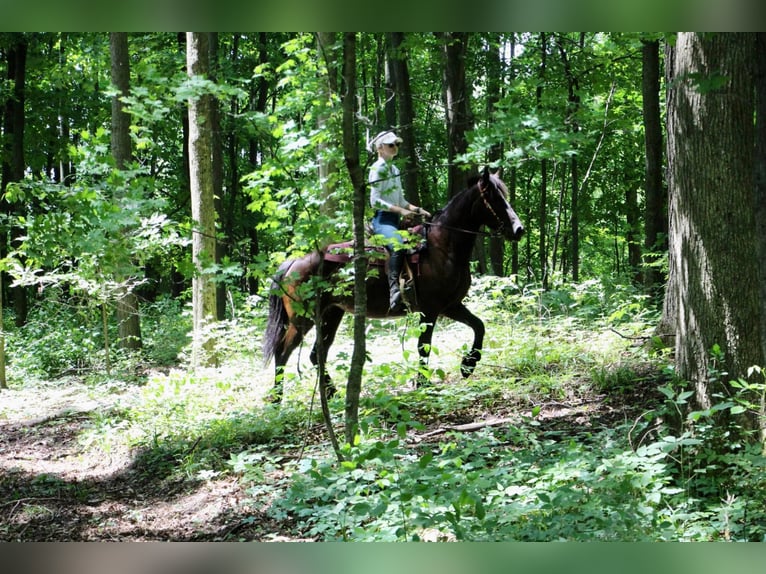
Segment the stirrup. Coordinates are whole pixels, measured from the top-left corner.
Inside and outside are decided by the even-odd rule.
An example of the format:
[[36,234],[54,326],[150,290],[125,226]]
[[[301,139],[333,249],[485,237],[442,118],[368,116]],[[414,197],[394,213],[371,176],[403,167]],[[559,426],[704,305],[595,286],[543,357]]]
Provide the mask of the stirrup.
[[402,297],[401,292],[399,292],[399,297],[392,301],[390,298],[389,305],[389,313],[394,313],[399,312],[406,309],[406,304]]

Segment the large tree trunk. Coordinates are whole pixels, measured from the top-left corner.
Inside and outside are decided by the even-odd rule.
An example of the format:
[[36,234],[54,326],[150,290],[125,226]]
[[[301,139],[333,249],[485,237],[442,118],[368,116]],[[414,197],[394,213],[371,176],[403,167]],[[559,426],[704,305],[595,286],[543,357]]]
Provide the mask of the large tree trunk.
[[[541,278],[541,285],[544,290],[548,290],[548,267],[547,262],[548,258],[547,239],[547,224],[548,162],[546,158],[542,158],[540,167],[541,173],[539,215],[539,261]],[[538,73],[539,83],[536,89],[536,99],[537,107],[541,108],[543,85],[545,80],[547,57],[547,37],[545,33],[540,33],[540,65]]]
[[[214,204],[214,210],[220,220],[225,214],[224,201],[228,198],[224,197],[224,187],[223,136],[221,130],[221,117],[220,104],[217,98],[210,97],[210,115],[212,158],[212,173]],[[208,33],[208,45],[209,79],[214,82],[218,80],[219,52],[219,36],[217,32]],[[220,280],[216,285],[216,320],[224,320],[226,315],[227,298],[228,286]],[[220,264],[226,256],[230,254],[230,237],[226,236],[223,241],[216,241],[216,253],[215,258],[216,264]],[[229,226],[229,221],[218,221],[222,225],[221,230]]]
[[[209,364],[215,361],[215,340],[210,334],[208,328],[216,318],[216,288],[213,276],[206,270],[214,260],[216,251],[214,194],[212,96],[207,93],[189,100],[189,156],[192,217],[193,223],[192,252],[195,271],[192,287],[193,303],[193,344],[195,365]],[[187,33],[187,60],[188,76],[208,77],[210,69],[209,54],[209,33]]]
[[387,33],[389,49],[389,60],[393,78],[398,111],[398,133],[403,139],[399,155],[405,162],[402,172],[403,186],[407,200],[414,205],[422,205],[419,183],[419,171],[415,147],[414,110],[410,82],[407,54],[403,45],[404,41],[404,34],[400,32]]
[[455,162],[456,157],[467,152],[467,143],[466,134],[473,128],[473,120],[470,112],[468,88],[466,84],[466,68],[465,59],[468,45],[469,33],[456,33],[449,32],[441,34],[445,60],[444,73],[445,103],[447,114],[447,123],[448,139],[447,143],[448,179],[448,196],[452,197],[467,187],[468,176],[475,170],[469,170]]
[[[713,395],[728,378],[746,377],[749,366],[764,365],[760,313],[754,185],[754,34],[724,34],[704,36],[694,33],[679,33],[671,61],[674,83],[669,84],[668,144],[670,210],[670,245],[671,273],[678,275],[671,283],[677,306],[676,368],[678,375],[695,385],[697,404],[704,409],[711,405]],[[717,344],[724,355],[720,362],[711,363],[711,351]],[[717,370],[719,377],[711,376],[711,365]]]
[[[25,109],[27,46],[27,39],[24,33],[12,33],[13,42],[6,51],[7,77],[13,88],[11,95],[6,99],[3,122],[4,144],[0,150],[0,157],[2,157],[2,183],[0,193],[1,197],[9,183],[21,181],[24,176],[25,163],[24,152]],[[26,286],[11,287],[16,326],[21,327],[27,322],[28,308],[28,298]],[[11,242],[19,235],[19,229],[11,229]],[[5,203],[5,211],[10,214],[13,209]],[[3,255],[6,251],[6,245],[2,245]]]
[[659,40],[643,43],[642,86],[643,116],[645,135],[645,180],[644,245],[648,265],[643,268],[643,279],[645,287],[655,294],[662,283],[661,273],[657,267],[651,264],[656,262],[661,254],[667,251],[667,194],[663,184],[662,160],[663,156],[663,141],[660,108],[660,73]]
[[[337,142],[326,140],[317,145],[319,181],[322,187],[322,202],[319,209],[325,216],[332,218],[337,216],[339,206],[336,194],[336,180],[338,176],[338,166],[335,158],[332,154],[332,150],[337,149]],[[327,73],[325,78],[320,79],[319,85],[322,101],[331,102],[331,95],[337,93],[337,66],[335,54],[336,32],[320,32],[316,34],[317,44],[318,57],[325,63]],[[328,107],[318,113],[317,122],[319,130],[327,130],[332,116],[332,109]]]
[[[111,122],[111,150],[117,169],[124,170],[131,160],[130,118],[121,99],[129,94],[130,78],[130,71],[127,33],[110,33],[111,82],[118,92],[112,97]],[[132,291],[122,288],[117,300],[118,342],[121,348],[135,350],[140,349],[142,344],[137,296]],[[118,282],[124,281],[125,277],[117,276]]]
[[[506,47],[505,43],[498,45],[491,45],[486,54],[487,92],[487,121],[493,121],[496,103],[501,99],[504,74],[504,65],[502,55]],[[491,272],[497,276],[505,276],[505,242],[502,237],[492,235],[489,240],[489,259]],[[503,154],[503,143],[501,142],[492,146],[488,154],[489,163],[499,163]],[[512,59],[514,51],[514,41],[512,33],[510,54]],[[513,70],[511,61],[508,66]],[[511,191],[515,194],[515,188]],[[513,241],[514,246],[518,245]],[[509,183],[509,193],[511,187]]]
[[766,358],[766,33],[756,33],[756,51],[753,59],[755,63],[756,125],[755,164],[754,174],[755,180],[755,213],[758,250],[758,267],[760,271],[759,284],[760,289],[761,347],[764,358]]
[[[573,154],[570,161],[570,170],[572,186],[571,203],[571,259],[572,279],[575,283],[579,281],[580,239],[579,235],[580,228],[579,207],[580,193],[584,191],[584,182],[579,181],[578,154]],[[559,51],[564,69],[568,90],[568,100],[567,121],[575,133],[579,131],[579,125],[576,118],[580,103],[579,88],[579,81],[573,70],[563,42],[559,39],[558,43]],[[580,49],[584,44],[584,34],[580,33]]]

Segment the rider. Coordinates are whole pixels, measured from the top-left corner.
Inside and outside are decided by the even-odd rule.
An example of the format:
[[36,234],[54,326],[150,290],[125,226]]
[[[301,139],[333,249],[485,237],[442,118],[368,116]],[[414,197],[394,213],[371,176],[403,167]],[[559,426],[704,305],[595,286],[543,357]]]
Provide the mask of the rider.
[[392,161],[398,152],[398,146],[403,140],[391,130],[379,133],[371,142],[370,146],[373,151],[377,151],[378,159],[370,168],[368,181],[371,189],[370,200],[371,206],[376,210],[372,221],[373,233],[384,236],[387,240],[386,247],[390,254],[387,278],[390,290],[390,312],[400,311],[403,305],[399,288],[399,275],[403,266],[405,253],[403,239],[399,233],[400,215],[416,214],[430,217],[430,213],[424,209],[408,202],[404,197],[399,170]]

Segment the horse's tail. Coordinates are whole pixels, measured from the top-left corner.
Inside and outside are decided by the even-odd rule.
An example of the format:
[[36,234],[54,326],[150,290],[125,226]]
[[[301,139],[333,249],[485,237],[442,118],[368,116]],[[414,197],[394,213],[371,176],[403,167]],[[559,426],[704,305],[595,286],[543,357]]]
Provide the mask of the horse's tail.
[[284,337],[287,328],[288,320],[287,310],[282,299],[282,288],[281,283],[285,276],[290,265],[289,261],[282,264],[274,276],[270,290],[269,301],[269,312],[267,324],[264,334],[263,347],[263,359],[266,364],[275,356],[277,349]]

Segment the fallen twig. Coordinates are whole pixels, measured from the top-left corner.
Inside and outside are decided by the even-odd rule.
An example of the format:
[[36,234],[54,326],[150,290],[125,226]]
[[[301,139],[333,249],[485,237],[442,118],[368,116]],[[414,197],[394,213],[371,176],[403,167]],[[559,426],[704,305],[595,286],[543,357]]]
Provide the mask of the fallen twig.
[[452,425],[440,428],[415,437],[418,440],[446,433],[450,431],[463,432],[473,432],[487,427],[496,426],[513,422],[514,419],[508,418],[503,418],[499,419],[494,419],[457,425]]

